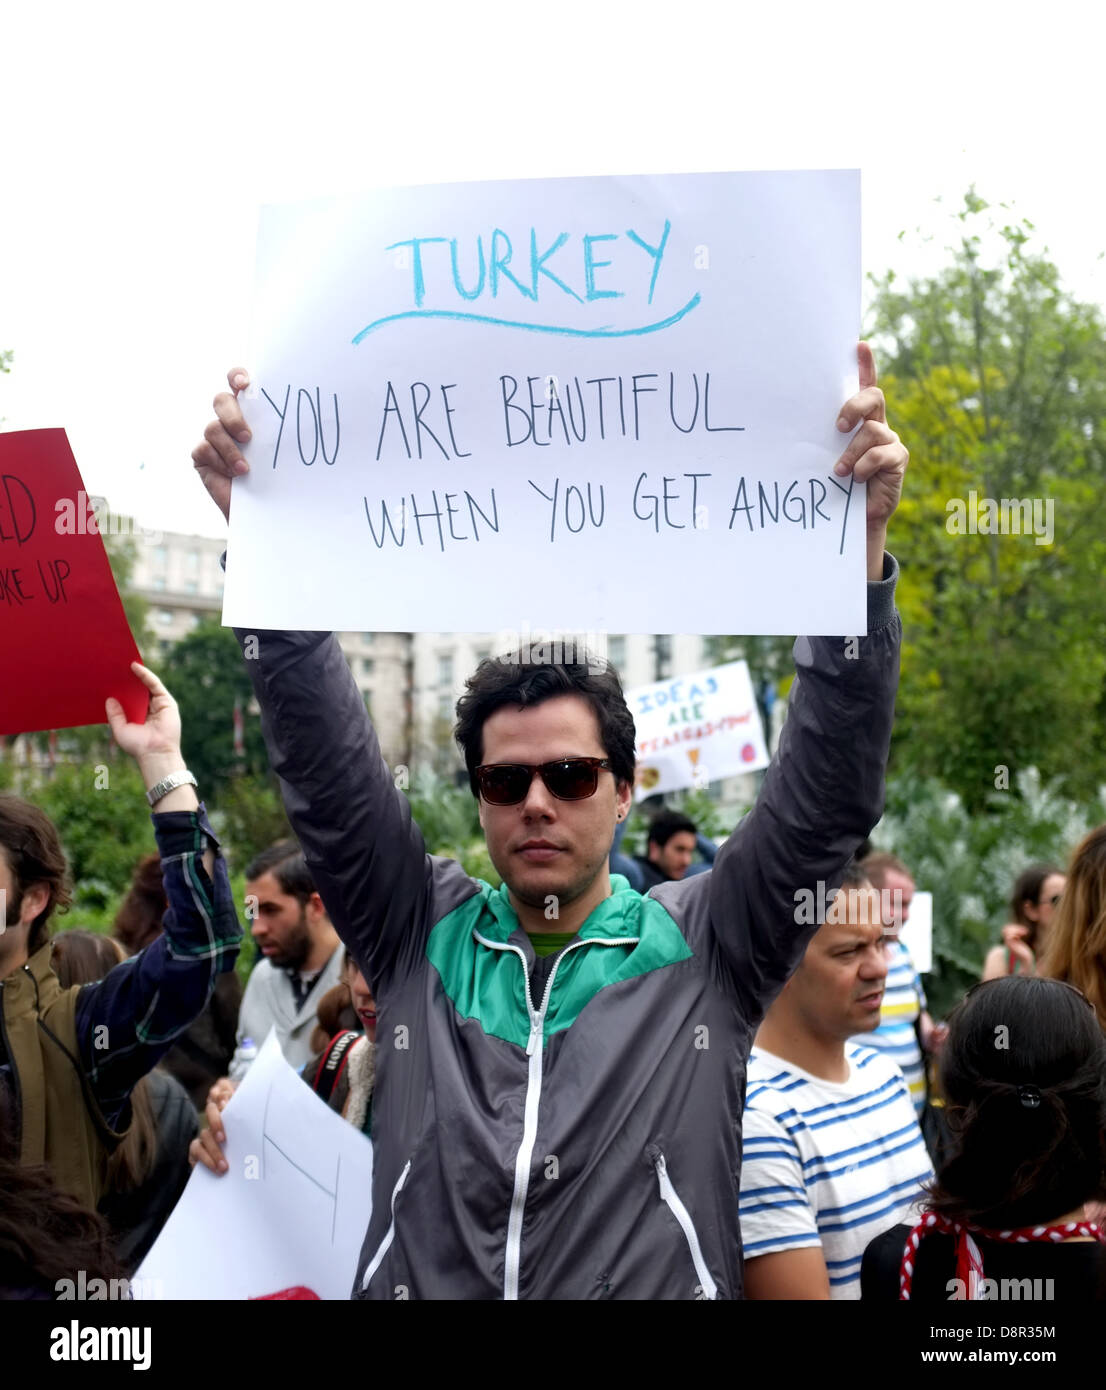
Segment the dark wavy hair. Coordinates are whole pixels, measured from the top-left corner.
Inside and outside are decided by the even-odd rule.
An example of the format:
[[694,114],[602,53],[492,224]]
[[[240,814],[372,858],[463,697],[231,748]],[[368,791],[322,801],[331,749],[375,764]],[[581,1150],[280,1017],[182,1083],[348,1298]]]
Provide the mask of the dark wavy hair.
[[136,954],[159,937],[163,929],[163,921],[167,906],[160,855],[152,854],[140,860],[133,873],[131,885],[114,919],[112,932],[130,955]]
[[302,850],[295,840],[285,839],[275,843],[257,854],[245,868],[246,881],[252,881],[270,873],[276,880],[282,892],[297,899],[304,907],[317,890]]
[[466,682],[466,692],[457,703],[457,723],[453,734],[463,754],[474,796],[479,796],[475,770],[483,761],[483,725],[492,714],[504,707],[528,708],[563,695],[577,695],[585,700],[596,716],[600,740],[617,782],[634,783],[636,761],[634,720],[625,700],[620,679],[612,664],[595,660],[521,665],[510,656],[485,658]]
[[72,901],[67,861],[56,829],[47,815],[33,804],[11,793],[0,793],[0,849],[5,855],[14,880],[15,901],[7,904],[10,926],[18,913],[24,893],[34,885],[44,884],[48,891],[47,903],[30,925],[27,947],[28,955],[32,955],[44,945],[48,937],[49,920],[53,912],[65,912]]
[[697,833],[696,824],[689,818],[681,813],[669,810],[658,812],[650,823],[647,835],[647,844],[655,844],[663,848],[673,836],[679,833],[689,833],[693,835]]
[[119,1279],[125,1274],[113,1252],[113,1236],[105,1220],[56,1186],[49,1168],[20,1164],[15,1138],[17,1128],[7,1087],[0,1083],[0,1287],[0,1296],[53,1295],[59,1279],[76,1280],[77,1272],[84,1269],[87,1278]]
[[930,1189],[929,1207],[954,1219],[989,1229],[1011,1229],[1053,1220],[1106,1193],[1106,1043],[1093,1007],[1078,991],[1056,980],[1008,975],[973,988],[949,1017],[949,1034],[941,1053],[941,1076],[953,1144]]

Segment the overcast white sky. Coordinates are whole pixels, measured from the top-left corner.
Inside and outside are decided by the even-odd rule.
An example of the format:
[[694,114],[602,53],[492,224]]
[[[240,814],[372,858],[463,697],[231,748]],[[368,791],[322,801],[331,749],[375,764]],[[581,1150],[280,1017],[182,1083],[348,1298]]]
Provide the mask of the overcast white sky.
[[89,489],[151,526],[219,535],[223,523],[192,473],[189,458],[226,369],[246,353],[257,204],[389,184],[514,177],[856,166],[863,170],[865,271],[915,267],[895,238],[903,228],[941,225],[936,197],[955,207],[967,185],[1033,219],[1073,292],[1106,305],[1101,52],[1106,22],[1085,0],[1030,7],[970,0],[872,4],[580,3],[545,5],[397,0],[390,4],[107,4],[25,4],[5,12],[0,60],[4,134],[0,167],[0,347],[16,351],[12,375],[0,378],[0,412],[8,429],[65,425]]

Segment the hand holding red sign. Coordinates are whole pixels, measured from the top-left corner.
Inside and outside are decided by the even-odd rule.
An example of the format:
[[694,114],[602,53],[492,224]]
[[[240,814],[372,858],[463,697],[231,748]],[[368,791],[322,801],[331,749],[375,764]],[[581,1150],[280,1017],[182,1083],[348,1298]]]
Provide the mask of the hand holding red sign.
[[103,723],[105,699],[115,697],[130,721],[142,723],[149,702],[145,686],[129,669],[138,652],[124,613],[101,537],[95,528],[62,525],[85,488],[63,429],[0,433],[0,626],[8,659],[0,688],[0,735]]

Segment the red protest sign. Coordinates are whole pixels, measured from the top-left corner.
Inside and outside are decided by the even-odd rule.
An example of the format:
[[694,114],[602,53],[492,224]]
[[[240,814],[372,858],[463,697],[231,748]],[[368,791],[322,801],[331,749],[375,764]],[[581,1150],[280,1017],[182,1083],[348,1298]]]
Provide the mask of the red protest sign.
[[6,658],[0,678],[0,735],[105,722],[105,700],[110,694],[121,702],[129,720],[143,722],[148,706],[148,693],[128,666],[140,657],[126,619],[98,527],[65,525],[87,495],[64,429],[47,429],[0,434],[0,625]]

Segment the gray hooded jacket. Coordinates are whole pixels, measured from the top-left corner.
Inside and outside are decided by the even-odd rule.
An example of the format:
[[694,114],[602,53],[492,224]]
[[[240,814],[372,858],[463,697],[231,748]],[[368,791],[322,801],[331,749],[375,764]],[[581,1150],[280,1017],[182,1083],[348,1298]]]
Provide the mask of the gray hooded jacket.
[[756,1028],[817,929],[796,905],[837,889],[845,865],[881,814],[902,630],[892,597],[898,568],[887,556],[884,582],[869,584],[869,636],[861,638],[799,638],[794,649],[797,674],[780,743],[755,805],[719,853],[712,871],[637,895],[622,878],[556,960],[536,1006],[527,987],[535,956],[505,893],[471,878],[453,861],[431,856],[383,757],[337,640],[320,633],[261,633],[249,662],[269,751],[290,817],[333,923],[366,974],[378,1006],[373,1209],[353,1293],[367,1299],[697,1299],[741,1297],[742,1273],[738,1204],[745,1066]]

